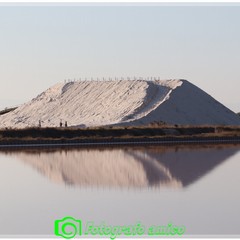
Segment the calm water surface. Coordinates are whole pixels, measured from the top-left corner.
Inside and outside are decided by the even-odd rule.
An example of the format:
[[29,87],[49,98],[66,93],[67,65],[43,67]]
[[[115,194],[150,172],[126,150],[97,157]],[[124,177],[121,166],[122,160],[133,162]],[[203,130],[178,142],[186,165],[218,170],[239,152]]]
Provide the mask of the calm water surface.
[[79,149],[64,149],[10,150],[0,151],[0,236],[54,236],[53,224],[56,219],[60,219],[66,216],[72,216],[85,222],[94,221],[96,225],[104,222],[110,225],[132,225],[140,221],[144,226],[159,225],[165,225],[170,222],[176,225],[184,225],[186,229],[186,235],[229,236],[240,235],[240,173],[240,146],[193,146],[189,147],[162,147]]

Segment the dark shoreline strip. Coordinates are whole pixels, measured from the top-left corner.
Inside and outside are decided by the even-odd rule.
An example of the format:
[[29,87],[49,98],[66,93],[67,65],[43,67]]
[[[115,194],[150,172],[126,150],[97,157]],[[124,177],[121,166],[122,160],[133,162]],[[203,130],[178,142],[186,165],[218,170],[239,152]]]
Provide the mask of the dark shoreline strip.
[[73,146],[79,147],[112,146],[118,146],[118,145],[122,146],[151,145],[173,145],[178,144],[176,145],[183,144],[235,144],[240,144],[240,137],[197,137],[183,138],[167,137],[165,138],[160,138],[148,139],[144,138],[132,139],[110,139],[112,140],[106,139],[107,140],[102,139],[74,140],[45,140],[23,141],[16,141],[0,143],[0,148],[9,148],[14,147],[18,148],[25,147],[50,147]]

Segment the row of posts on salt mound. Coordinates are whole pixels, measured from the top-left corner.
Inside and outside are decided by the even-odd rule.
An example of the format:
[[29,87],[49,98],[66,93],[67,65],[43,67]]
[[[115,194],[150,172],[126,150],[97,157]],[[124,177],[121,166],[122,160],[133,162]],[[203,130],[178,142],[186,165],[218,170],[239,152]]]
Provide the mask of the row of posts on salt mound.
[[[44,121],[39,120],[39,122],[38,127],[41,128],[42,126],[42,122]],[[59,127],[63,127],[63,123],[61,119],[60,120]],[[65,121],[64,126],[64,127],[68,127],[68,125],[67,121]]]
[[66,79],[64,81],[64,83],[70,82],[85,81],[112,81],[116,80],[114,81],[123,80],[142,80],[153,81],[160,80],[160,77],[137,77],[133,76],[135,77],[117,77],[111,78],[113,77],[107,77],[109,78],[104,77],[98,78],[100,77],[95,78],[91,77],[92,78],[82,78]]

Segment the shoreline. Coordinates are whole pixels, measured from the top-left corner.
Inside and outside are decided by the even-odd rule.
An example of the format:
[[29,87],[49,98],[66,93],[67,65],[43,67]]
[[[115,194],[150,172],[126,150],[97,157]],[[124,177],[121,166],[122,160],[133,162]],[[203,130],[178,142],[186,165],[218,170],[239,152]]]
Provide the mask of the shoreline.
[[5,129],[0,130],[0,149],[12,147],[51,147],[74,146],[78,147],[113,146],[131,146],[160,145],[164,146],[169,145],[204,144],[240,144],[240,127],[220,126],[143,126],[141,127],[109,127],[89,128],[85,129],[79,128],[36,128],[14,129]]
[[108,147],[115,146],[145,146],[152,145],[157,146],[180,145],[184,145],[211,144],[215,145],[216,144],[240,144],[240,136],[218,137],[189,137],[183,136],[185,137],[170,137],[146,138],[142,137],[136,138],[124,138],[102,139],[104,138],[98,139],[83,139],[73,140],[67,139],[45,140],[20,140],[4,141],[0,142],[0,149],[7,148],[23,148],[59,147],[93,147],[110,146]]

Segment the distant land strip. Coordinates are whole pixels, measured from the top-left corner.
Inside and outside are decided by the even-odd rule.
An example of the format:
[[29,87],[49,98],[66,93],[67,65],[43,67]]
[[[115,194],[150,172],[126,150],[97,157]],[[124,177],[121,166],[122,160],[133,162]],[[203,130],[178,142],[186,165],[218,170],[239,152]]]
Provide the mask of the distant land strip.
[[240,143],[240,127],[227,127],[221,126],[215,127],[211,126],[199,127],[180,127],[172,126],[164,127],[135,127],[123,128],[125,127],[112,128],[108,127],[79,129],[67,128],[37,128],[15,129],[8,129],[0,130],[0,148],[15,147],[40,147],[77,146],[81,147],[102,146],[126,146],[133,145],[131,146],[146,145],[163,145],[186,144],[236,144]]

